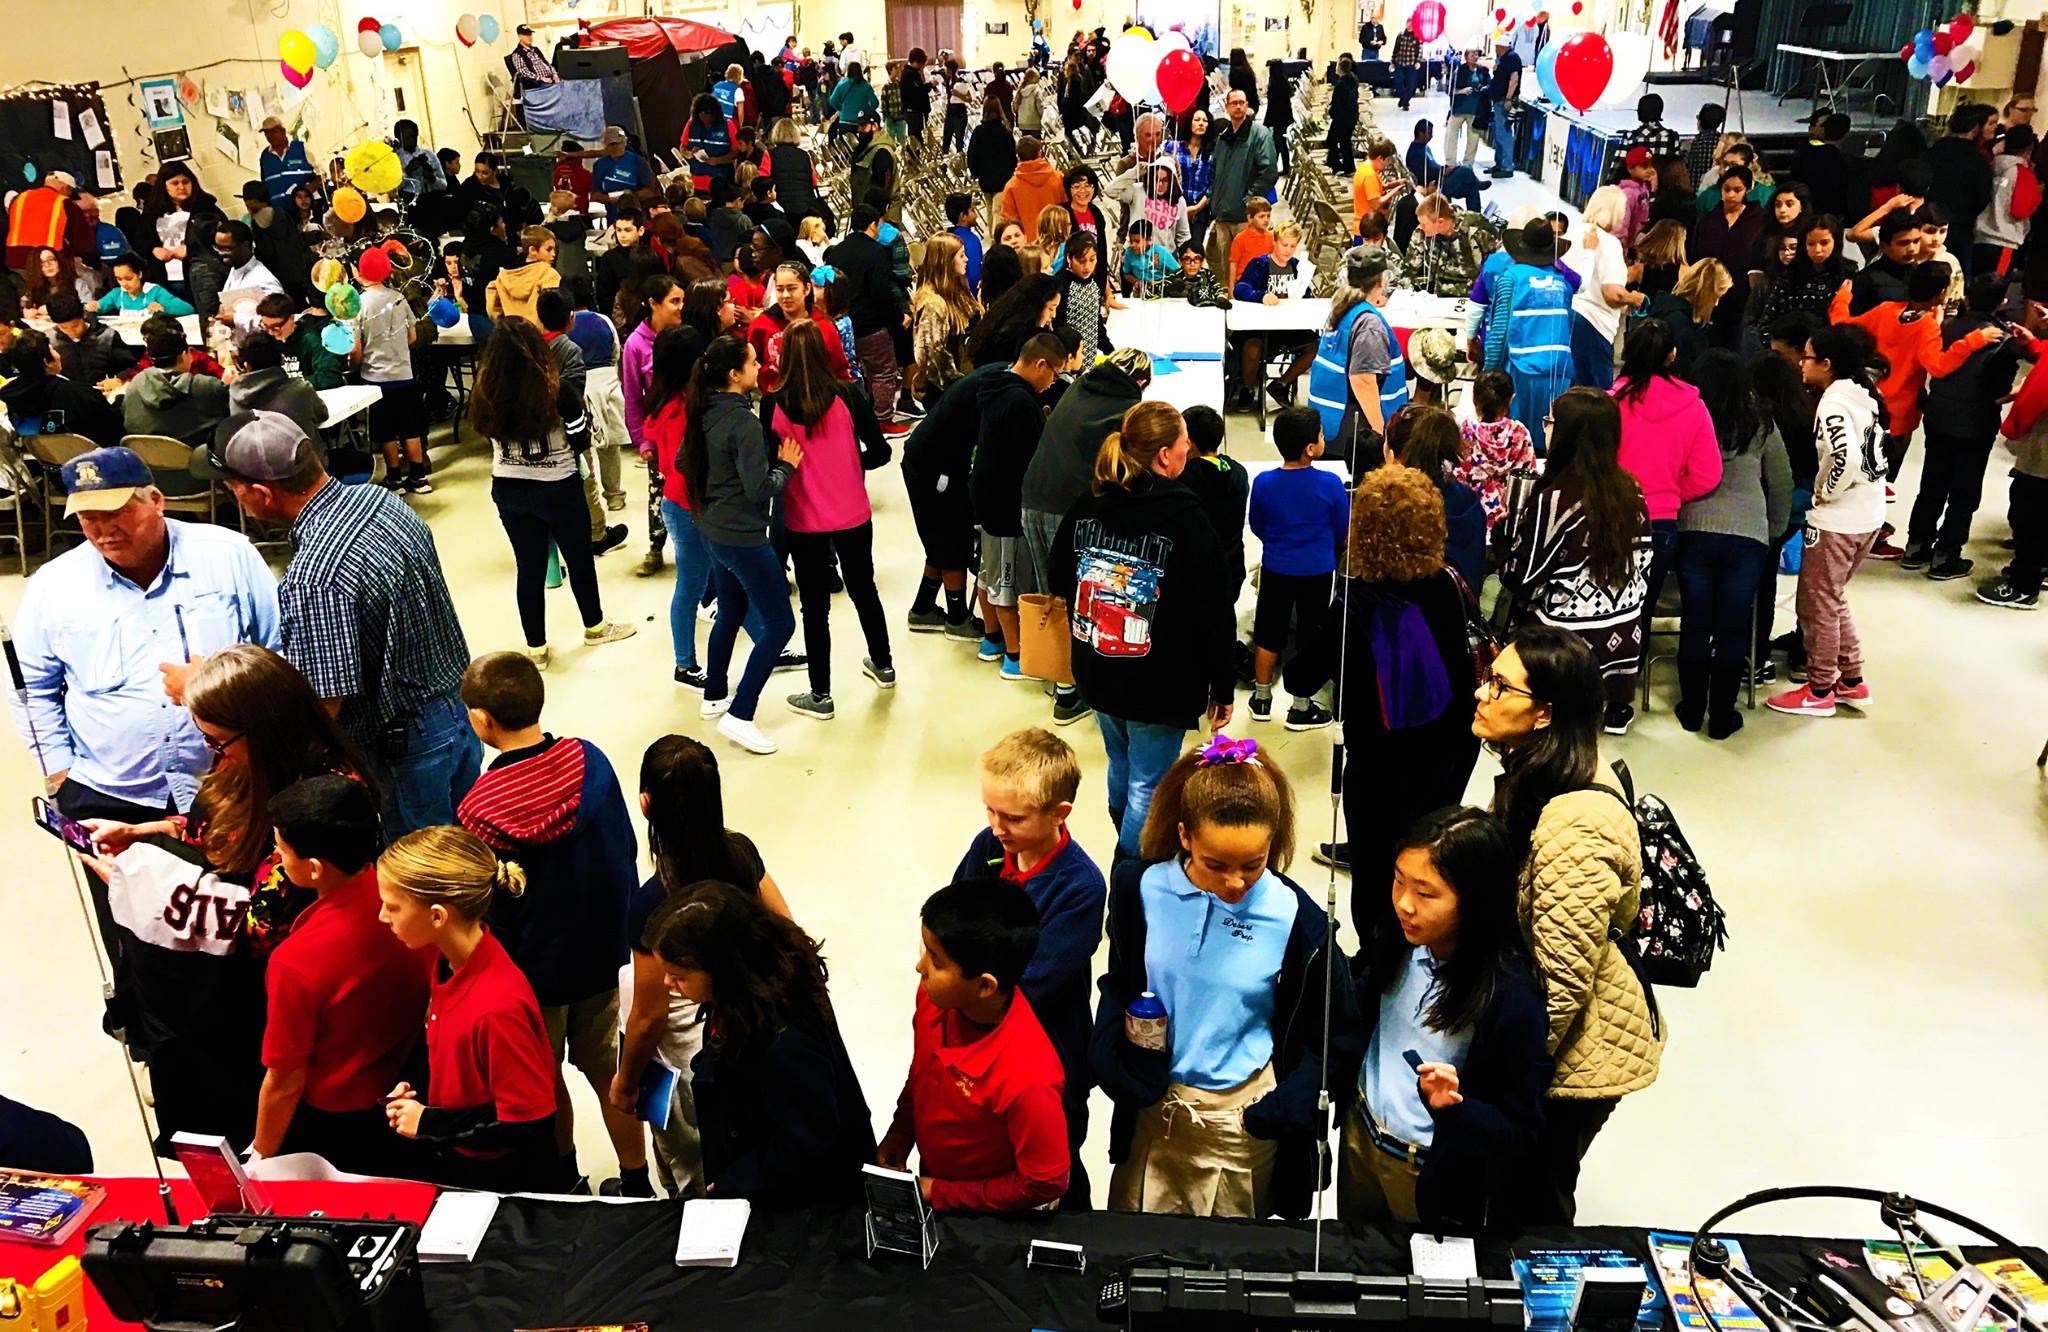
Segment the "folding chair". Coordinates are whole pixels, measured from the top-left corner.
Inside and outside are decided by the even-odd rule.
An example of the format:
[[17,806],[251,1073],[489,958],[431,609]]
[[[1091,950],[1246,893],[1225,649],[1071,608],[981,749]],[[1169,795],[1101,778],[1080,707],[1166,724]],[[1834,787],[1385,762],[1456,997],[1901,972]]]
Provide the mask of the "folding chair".
[[91,439],[74,433],[31,435],[26,442],[28,454],[43,467],[38,498],[45,517],[43,552],[46,557],[50,554],[58,528],[58,516],[67,497],[62,484],[61,467],[67,462],[99,446]]
[[26,516],[29,507],[36,507],[46,530],[48,522],[48,511],[42,507],[42,485],[34,467],[20,449],[19,441],[10,428],[0,425],[0,477],[11,494],[0,498],[0,509],[11,510],[14,516],[14,534],[0,533],[0,542],[13,542],[17,547],[24,577],[28,574]]
[[175,515],[203,518],[210,523],[217,521],[218,502],[221,492],[218,483],[200,480],[190,474],[190,462],[194,447],[176,439],[160,435],[133,434],[123,437],[122,444],[137,453],[154,474],[156,487],[164,493],[166,511]]

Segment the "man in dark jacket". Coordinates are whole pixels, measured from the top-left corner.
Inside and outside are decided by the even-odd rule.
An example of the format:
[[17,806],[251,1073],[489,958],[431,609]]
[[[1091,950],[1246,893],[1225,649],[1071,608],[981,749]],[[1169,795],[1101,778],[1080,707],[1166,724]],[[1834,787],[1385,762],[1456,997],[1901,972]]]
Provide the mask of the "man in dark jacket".
[[1023,681],[1019,657],[1021,634],[1016,598],[1023,592],[1043,591],[1033,580],[1022,548],[1022,489],[1025,474],[1038,448],[1046,421],[1038,398],[1051,386],[1067,356],[1064,346],[1052,333],[1038,333],[1028,340],[1009,369],[980,380],[976,397],[979,425],[969,484],[976,524],[981,534],[981,566],[978,580],[984,623],[1000,626],[1000,642],[992,636],[983,640],[982,657],[988,661],[1000,647],[1002,677],[1008,680]]
[[[559,1062],[565,1055],[595,1089],[621,1168],[623,1194],[651,1198],[644,1133],[637,1119],[612,1107],[608,1099],[618,1060],[618,969],[627,960],[626,905],[638,881],[636,838],[618,780],[604,753],[588,741],[548,735],[539,724],[545,691],[539,669],[523,652],[497,652],[472,660],[461,679],[461,695],[478,738],[498,755],[462,799],[456,815],[463,826],[526,871],[526,890],[517,897],[501,894],[492,906],[490,925],[532,985]],[[565,1081],[557,1069],[557,1143],[564,1156],[573,1158],[573,1117]]]
[[1804,143],[1795,154],[1793,177],[1806,184],[1812,196],[1815,213],[1842,219],[1851,214],[1851,166],[1841,146],[1851,129],[1851,118],[1845,114],[1834,111],[1820,121],[1819,140]]
[[1233,89],[1224,102],[1228,123],[1211,131],[1215,138],[1210,198],[1213,221],[1207,243],[1210,267],[1228,274],[1231,244],[1246,225],[1246,199],[1252,196],[1266,196],[1278,180],[1277,160],[1271,131],[1251,118],[1249,101],[1241,90]]
[[1514,145],[1510,112],[1518,98],[1523,61],[1511,47],[1511,43],[1504,37],[1496,42],[1497,61],[1487,93],[1491,116],[1490,131],[1494,152],[1494,164],[1489,173],[1498,179],[1513,176]]
[[877,416],[886,434],[904,434],[909,426],[896,420],[901,377],[895,349],[895,331],[909,326],[907,295],[894,279],[892,250],[878,239],[883,212],[870,201],[864,201],[853,214],[850,234],[826,251],[826,263],[838,273],[837,281],[851,284],[846,305],[855,333],[855,347]]
[[0,386],[0,403],[5,405],[12,428],[20,436],[67,433],[81,435],[102,446],[118,446],[124,433],[121,417],[91,385],[79,383],[63,375],[61,365],[47,335],[34,329],[18,332],[4,357],[0,361],[8,380]]
[[137,354],[114,331],[89,318],[75,292],[61,289],[52,293],[45,309],[52,323],[51,342],[67,377],[83,385],[96,386],[111,378],[120,378],[132,371],[138,360]]
[[1995,109],[1982,103],[1962,103],[1950,114],[1947,135],[1933,144],[1924,158],[1932,179],[1927,197],[1946,213],[1950,230],[1946,248],[1957,259],[1966,280],[1972,272],[1976,220],[1993,199],[1993,172],[1984,150],[1995,128]]
[[[2022,341],[2032,344],[2032,338],[2003,336],[1972,353],[1954,373],[1929,377],[1927,382],[1926,453],[1918,494],[1911,509],[1902,569],[1925,569],[1932,580],[1947,580],[1967,576],[1974,564],[1962,555],[1981,493],[1992,446],[1998,435],[2003,400],[2011,393]],[[1970,282],[1965,309],[1942,325],[1941,345],[1944,349],[1981,328],[2004,329],[1995,316],[2007,293],[2004,280],[1987,273]]]

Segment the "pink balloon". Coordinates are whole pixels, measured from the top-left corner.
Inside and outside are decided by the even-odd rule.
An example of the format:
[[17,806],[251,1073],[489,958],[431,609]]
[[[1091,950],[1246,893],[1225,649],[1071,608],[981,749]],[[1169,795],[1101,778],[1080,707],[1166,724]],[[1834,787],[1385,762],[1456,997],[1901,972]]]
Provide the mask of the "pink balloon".
[[1168,51],[1159,61],[1155,78],[1162,100],[1169,111],[1176,115],[1183,113],[1196,102],[1205,81],[1201,60],[1188,49],[1179,48]]
[[1606,90],[1613,74],[1614,60],[1612,49],[1604,37],[1598,33],[1583,31],[1568,37],[1562,45],[1553,67],[1553,76],[1559,90],[1574,109],[1583,112],[1595,104]]
[[1443,33],[1445,21],[1445,9],[1440,0],[1421,0],[1412,13],[1411,27],[1418,39],[1424,43],[1435,42]]
[[303,88],[311,81],[312,75],[311,69],[302,72],[292,69],[290,65],[280,60],[279,66],[283,76],[294,88]]

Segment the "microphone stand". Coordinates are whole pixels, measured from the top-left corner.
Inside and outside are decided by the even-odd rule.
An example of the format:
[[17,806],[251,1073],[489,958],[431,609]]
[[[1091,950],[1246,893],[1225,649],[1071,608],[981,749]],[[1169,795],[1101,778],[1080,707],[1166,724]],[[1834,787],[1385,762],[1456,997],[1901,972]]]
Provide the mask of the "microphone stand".
[[[0,650],[4,655],[12,689],[26,727],[46,792],[51,774],[36,726],[26,681],[11,630],[4,618],[0,618]],[[156,1149],[156,1132],[151,1124],[124,1028],[114,1036],[121,1047],[123,1065],[148,1146],[150,1159],[159,1184],[159,1195],[168,1225],[181,1224]],[[72,850],[67,845],[64,856],[85,924],[86,940],[99,973],[103,1004],[116,994],[107,965],[111,955],[100,937],[96,917]]]

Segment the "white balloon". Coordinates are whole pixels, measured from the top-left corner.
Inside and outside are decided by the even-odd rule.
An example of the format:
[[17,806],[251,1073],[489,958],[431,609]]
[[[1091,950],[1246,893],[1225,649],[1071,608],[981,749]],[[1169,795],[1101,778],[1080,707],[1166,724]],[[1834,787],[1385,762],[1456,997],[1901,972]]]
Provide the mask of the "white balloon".
[[1164,52],[1159,43],[1150,38],[1127,33],[1117,37],[1112,44],[1107,59],[1107,76],[1111,86],[1133,106],[1143,103],[1160,104],[1162,99],[1156,84],[1157,65]]
[[1613,55],[1613,71],[1606,89],[1594,104],[1594,108],[1633,107],[1643,92],[1645,76],[1649,69],[1654,43],[1650,35],[1609,31],[1605,36]]
[[1446,15],[1445,34],[1453,47],[1461,51],[1485,47],[1485,41],[1493,22],[1493,10],[1499,5],[1475,3],[1471,0],[1445,0]]
[[383,53],[384,49],[379,32],[372,30],[359,33],[358,42],[359,50],[365,55],[373,58],[380,57]]
[[1184,33],[1178,30],[1169,30],[1159,36],[1156,40],[1158,54],[1161,59],[1172,50],[1178,49],[1193,50],[1192,46]]

